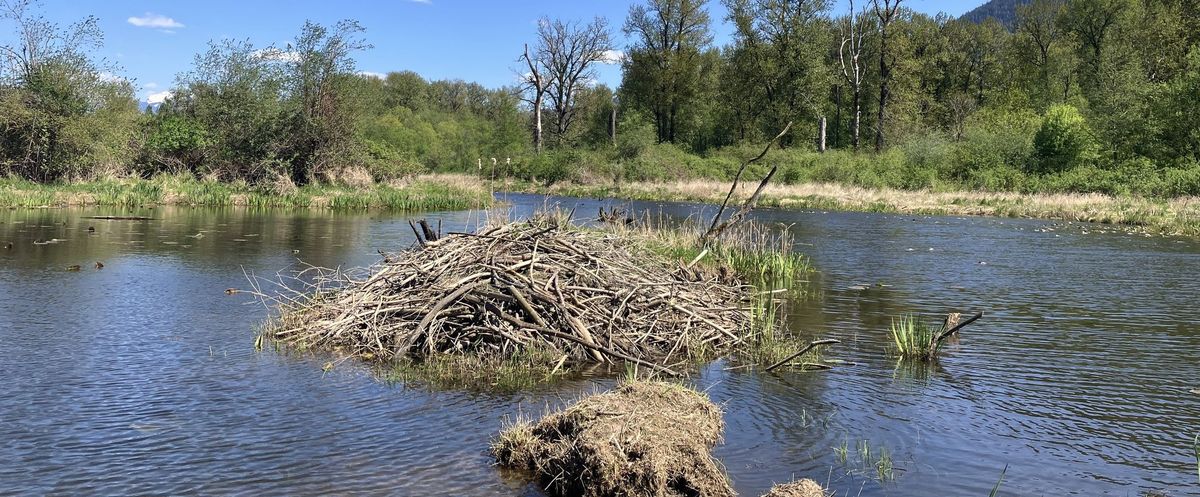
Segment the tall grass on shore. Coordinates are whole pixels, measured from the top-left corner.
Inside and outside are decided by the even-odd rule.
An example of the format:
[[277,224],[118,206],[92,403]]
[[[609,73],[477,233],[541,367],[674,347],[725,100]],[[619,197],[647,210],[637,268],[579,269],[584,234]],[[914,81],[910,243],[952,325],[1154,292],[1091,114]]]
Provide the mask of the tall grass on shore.
[[[764,207],[897,213],[929,215],[959,215],[1049,219],[1109,224],[1149,233],[1200,236],[1200,199],[1191,196],[1166,199],[1129,195],[1124,196],[1095,193],[1031,193],[928,189],[908,190],[884,187],[869,187],[823,182],[768,185],[758,203]],[[727,183],[715,180],[691,179],[671,182],[628,182],[617,184],[580,184],[560,183],[548,188],[539,185],[517,182],[506,185],[508,189],[572,196],[654,201],[682,201],[719,203],[728,187]],[[735,191],[735,199],[744,199],[752,193],[752,185]]]
[[15,178],[0,178],[0,207],[19,208],[34,208],[76,206],[102,206],[135,207],[166,205],[212,206],[242,206],[266,208],[316,208],[340,210],[382,209],[398,211],[461,210],[491,206],[491,195],[483,182],[465,175],[424,175],[402,182],[355,187],[332,184],[313,184],[298,188],[290,185],[251,185],[243,181],[227,182],[195,178],[189,175],[163,175],[149,179],[103,179],[89,182],[41,184]]

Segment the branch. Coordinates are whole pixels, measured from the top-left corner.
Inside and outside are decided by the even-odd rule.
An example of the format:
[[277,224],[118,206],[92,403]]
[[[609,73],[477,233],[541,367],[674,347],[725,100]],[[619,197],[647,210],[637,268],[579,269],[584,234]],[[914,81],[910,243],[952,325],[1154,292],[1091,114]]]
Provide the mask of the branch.
[[718,211],[714,217],[709,229],[701,238],[701,242],[706,243],[724,230],[751,209],[764,188],[776,171],[777,167],[772,168],[753,195],[746,202],[741,209],[727,220],[721,224],[720,219],[738,185],[745,170],[749,165],[762,159],[774,144],[778,141],[790,130],[793,123],[789,121],[782,131],[769,141],[761,153],[757,156],[743,163],[736,174],[730,190]]
[[810,343],[798,351],[779,361],[765,369],[767,373],[782,366],[819,345],[827,345],[840,343],[840,341],[835,339],[824,339],[810,342]]

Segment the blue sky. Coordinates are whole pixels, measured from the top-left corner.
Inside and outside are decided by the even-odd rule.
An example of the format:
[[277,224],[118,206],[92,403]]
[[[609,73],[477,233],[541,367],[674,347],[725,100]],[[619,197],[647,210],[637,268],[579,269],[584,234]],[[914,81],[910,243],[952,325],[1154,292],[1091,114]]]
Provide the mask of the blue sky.
[[[587,19],[597,16],[607,17],[621,49],[626,43],[619,30],[633,0],[559,1],[410,0],[338,1],[305,0],[267,1],[260,0],[183,2],[139,0],[43,0],[46,17],[65,24],[88,15],[97,15],[106,38],[99,55],[118,65],[117,75],[134,80],[140,99],[169,89],[178,73],[189,70],[195,53],[204,50],[209,40],[225,38],[249,39],[257,45],[284,44],[295,36],[306,19],[329,25],[344,17],[358,20],[366,29],[366,37],[375,47],[357,56],[359,70],[382,73],[397,70],[413,70],[429,79],[463,79],[494,87],[511,84],[522,44],[533,40],[536,18]],[[921,12],[961,15],[985,0],[907,0],[905,4]],[[719,1],[709,0],[718,45],[728,42],[730,27],[724,22],[725,12]],[[619,82],[619,70],[615,65],[601,68],[600,81],[613,85]],[[844,0],[837,0],[833,9],[839,13],[845,10]],[[0,39],[10,40],[7,26]]]

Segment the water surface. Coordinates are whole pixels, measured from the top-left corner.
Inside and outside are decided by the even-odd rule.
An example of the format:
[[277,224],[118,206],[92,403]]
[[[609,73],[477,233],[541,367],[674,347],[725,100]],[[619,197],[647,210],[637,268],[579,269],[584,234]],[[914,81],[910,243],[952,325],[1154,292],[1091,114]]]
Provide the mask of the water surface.
[[[842,495],[987,495],[1007,464],[1003,495],[1138,495],[1147,490],[1200,496],[1191,441],[1200,430],[1200,375],[1200,323],[1192,312],[1200,289],[1200,245],[1192,240],[1131,235],[1091,225],[1057,225],[1045,221],[760,210],[756,219],[790,227],[793,240],[819,270],[807,299],[789,304],[789,326],[799,334],[843,340],[828,356],[852,363],[824,373],[750,374],[715,363],[693,380],[726,408],[726,442],[715,450],[743,495],[759,495],[774,482],[811,476]],[[330,356],[253,351],[254,327],[267,313],[245,294],[226,295],[225,289],[246,287],[245,274],[267,275],[303,264],[349,267],[376,262],[376,249],[397,250],[413,241],[406,217],[388,214],[166,208],[149,210],[83,209],[0,211],[0,243],[15,244],[0,254],[0,494],[243,494],[538,495],[536,487],[492,466],[485,447],[509,416],[540,411],[612,382],[606,378],[589,378],[515,394],[477,394],[380,383],[352,360],[322,371]],[[885,353],[889,319],[903,312],[936,313],[986,311],[934,368],[900,366]],[[522,216],[550,202],[591,214],[605,201],[512,195],[509,210],[489,214]],[[415,215],[442,222],[445,229],[470,229],[488,214],[477,211]],[[630,207],[682,218],[712,211],[699,205],[634,203]],[[891,456],[894,479],[880,481],[874,465],[881,449]],[[152,221],[117,221],[86,219],[98,215],[144,215]],[[872,448],[870,462],[858,455],[863,440]],[[844,463],[834,448],[848,447]]]

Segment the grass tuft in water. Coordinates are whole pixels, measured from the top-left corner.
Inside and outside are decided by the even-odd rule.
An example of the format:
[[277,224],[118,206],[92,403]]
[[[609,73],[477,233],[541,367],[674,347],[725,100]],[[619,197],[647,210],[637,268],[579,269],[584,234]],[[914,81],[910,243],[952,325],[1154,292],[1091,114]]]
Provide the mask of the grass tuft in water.
[[893,319],[891,325],[891,332],[894,342],[896,354],[901,358],[916,359],[927,361],[934,359],[938,352],[939,344],[937,336],[941,328],[937,326],[929,325],[916,315],[906,314]]
[[480,357],[455,354],[437,354],[421,359],[401,359],[382,367],[379,375],[384,381],[410,384],[415,382],[439,389],[461,389],[474,391],[511,392],[525,389],[566,376],[569,372],[561,357],[548,350],[526,349],[504,358],[494,357]]

